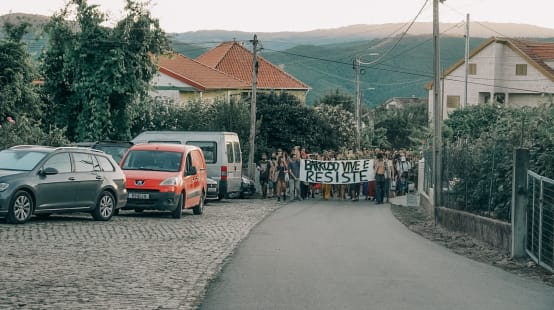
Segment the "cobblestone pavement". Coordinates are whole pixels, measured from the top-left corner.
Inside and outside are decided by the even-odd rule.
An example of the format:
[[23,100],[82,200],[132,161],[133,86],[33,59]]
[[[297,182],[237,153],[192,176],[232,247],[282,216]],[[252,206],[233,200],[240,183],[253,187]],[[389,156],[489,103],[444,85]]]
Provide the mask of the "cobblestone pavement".
[[225,200],[208,204],[203,215],[194,217],[191,211],[186,211],[182,219],[177,220],[164,213],[149,213],[139,214],[127,210],[108,222],[95,222],[89,214],[56,215],[44,220],[35,218],[23,225],[10,225],[0,222],[0,309],[195,309],[200,302],[210,279],[214,278],[221,268],[224,261],[253,227],[280,205],[274,200],[245,199],[241,200]]

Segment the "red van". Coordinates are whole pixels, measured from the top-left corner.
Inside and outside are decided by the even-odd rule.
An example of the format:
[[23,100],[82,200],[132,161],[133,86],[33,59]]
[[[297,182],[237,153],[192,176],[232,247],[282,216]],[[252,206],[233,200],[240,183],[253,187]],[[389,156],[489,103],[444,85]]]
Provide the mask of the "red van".
[[126,183],[128,192],[127,204],[123,210],[133,210],[140,212],[147,210],[169,210],[174,218],[181,218],[183,209],[193,209],[193,214],[202,214],[207,191],[207,173],[205,160],[202,151],[199,147],[190,145],[159,143],[161,144],[136,144],[129,149],[124,156],[120,165],[127,179]]

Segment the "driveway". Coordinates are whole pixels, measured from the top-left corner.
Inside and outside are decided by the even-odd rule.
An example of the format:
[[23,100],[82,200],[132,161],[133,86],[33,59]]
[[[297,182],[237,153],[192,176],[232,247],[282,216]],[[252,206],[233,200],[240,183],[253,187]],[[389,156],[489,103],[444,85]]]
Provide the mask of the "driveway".
[[200,309],[372,309],[387,310],[415,309],[427,310],[484,309],[488,310],[531,309],[553,310],[554,304],[554,289],[537,281],[521,277],[458,255],[410,231],[393,217],[389,205],[375,205],[371,202],[309,200],[290,204],[276,211],[253,230],[250,235],[240,246],[218,279],[213,282]]

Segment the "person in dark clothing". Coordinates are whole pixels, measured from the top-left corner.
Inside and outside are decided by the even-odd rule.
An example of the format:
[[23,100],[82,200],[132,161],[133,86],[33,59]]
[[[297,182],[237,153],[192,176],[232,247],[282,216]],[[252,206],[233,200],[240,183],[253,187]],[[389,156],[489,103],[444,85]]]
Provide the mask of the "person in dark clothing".
[[267,193],[269,178],[270,164],[268,160],[267,159],[267,155],[268,154],[264,153],[261,155],[261,159],[256,165],[256,167],[259,172],[259,180],[261,188],[262,194],[262,198],[266,198],[267,197]]
[[385,175],[387,166],[383,157],[382,153],[378,153],[377,158],[374,162],[375,179],[376,185],[376,204],[382,204],[385,196]]

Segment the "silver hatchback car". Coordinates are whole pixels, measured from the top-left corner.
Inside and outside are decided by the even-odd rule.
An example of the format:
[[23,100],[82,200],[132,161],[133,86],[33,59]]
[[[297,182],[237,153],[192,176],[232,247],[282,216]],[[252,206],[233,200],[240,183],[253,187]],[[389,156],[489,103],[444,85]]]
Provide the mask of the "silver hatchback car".
[[112,157],[101,151],[75,147],[16,146],[9,149],[0,151],[0,216],[5,216],[7,223],[22,224],[29,220],[32,214],[42,217],[46,217],[53,213],[78,212],[89,212],[95,220],[107,221],[127,203],[127,191],[125,185],[126,177]]

